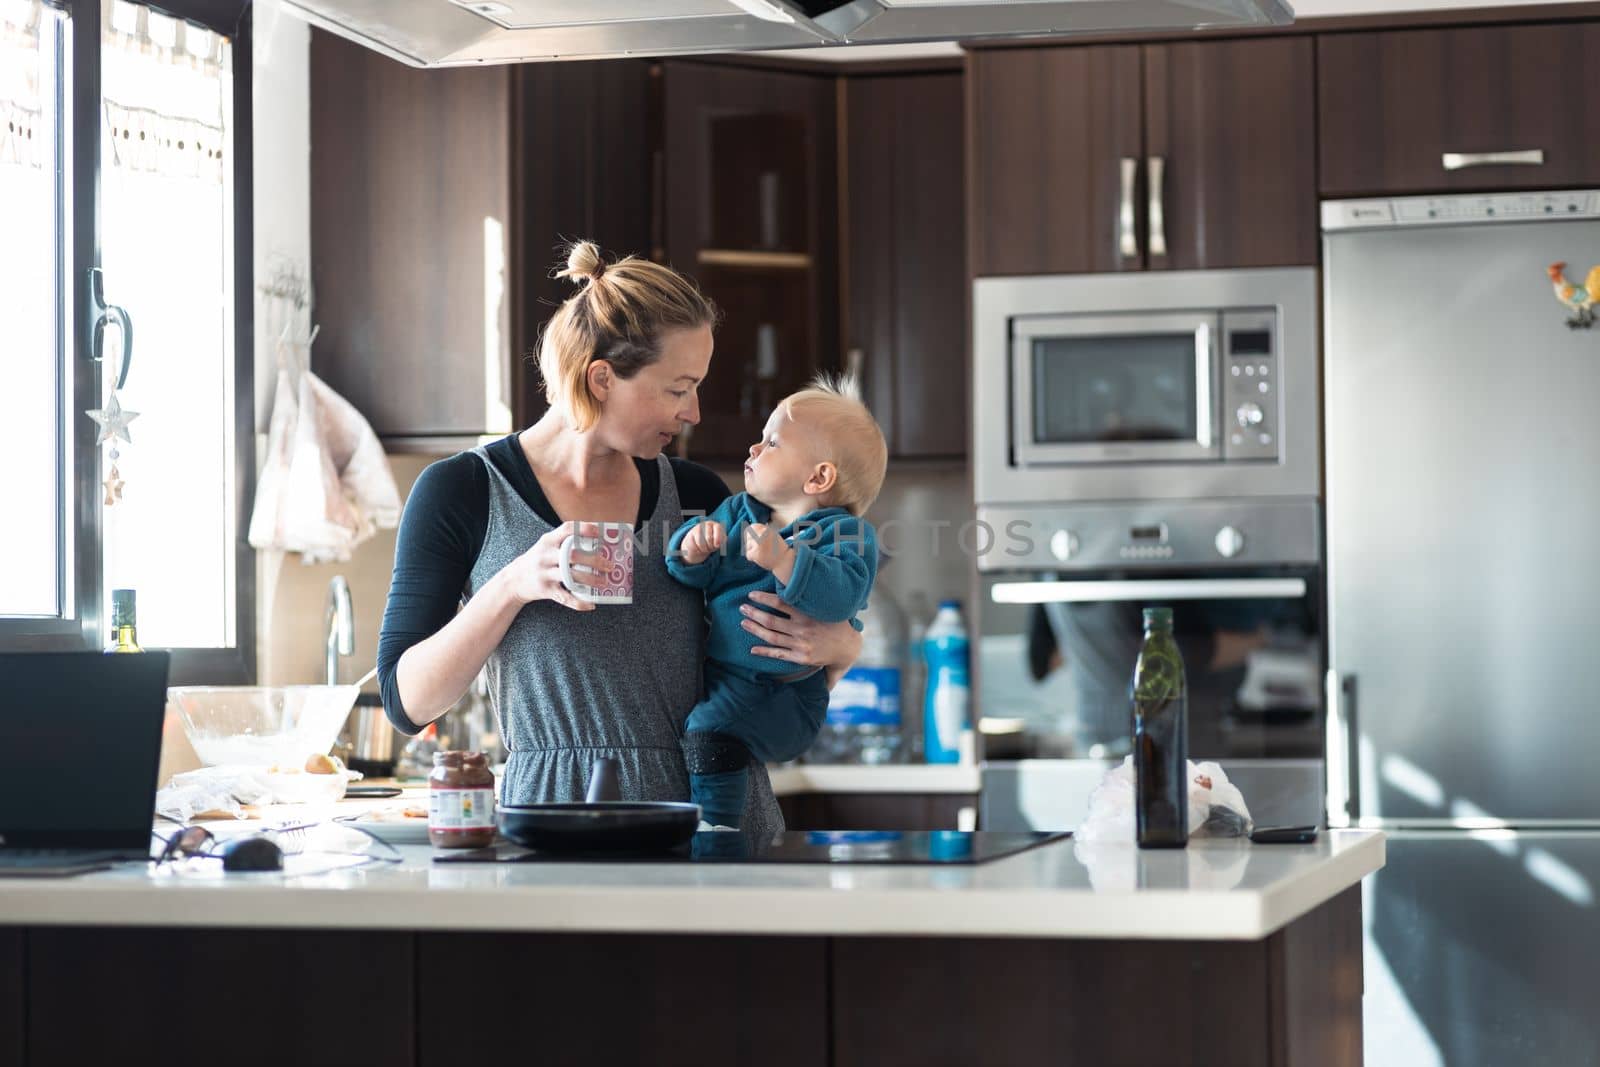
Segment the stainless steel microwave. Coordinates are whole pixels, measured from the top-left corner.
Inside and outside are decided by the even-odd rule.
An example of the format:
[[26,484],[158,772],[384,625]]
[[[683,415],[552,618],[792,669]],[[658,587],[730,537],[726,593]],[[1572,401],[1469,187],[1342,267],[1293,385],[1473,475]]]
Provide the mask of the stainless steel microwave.
[[976,498],[979,505],[1317,495],[1318,417],[1316,278],[1311,268],[1273,269],[980,279],[975,283],[973,417]]

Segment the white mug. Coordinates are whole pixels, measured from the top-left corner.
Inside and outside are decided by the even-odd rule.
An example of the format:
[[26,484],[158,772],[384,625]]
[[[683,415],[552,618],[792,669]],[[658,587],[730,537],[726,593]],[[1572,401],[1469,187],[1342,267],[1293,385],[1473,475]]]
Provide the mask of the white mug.
[[[631,604],[633,600],[634,578],[634,540],[632,523],[598,522],[581,524],[599,527],[599,537],[570,534],[561,542],[560,571],[563,585],[579,599],[597,604]],[[576,550],[598,555],[603,559],[601,573],[575,575],[572,568],[572,553]]]

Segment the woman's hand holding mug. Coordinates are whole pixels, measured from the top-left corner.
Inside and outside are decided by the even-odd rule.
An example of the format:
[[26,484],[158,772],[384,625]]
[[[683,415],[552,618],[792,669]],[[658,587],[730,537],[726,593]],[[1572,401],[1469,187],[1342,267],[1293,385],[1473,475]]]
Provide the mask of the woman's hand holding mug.
[[525,603],[540,600],[551,600],[576,611],[593,611],[596,605],[577,596],[564,585],[562,580],[563,558],[565,554],[568,570],[581,567],[598,574],[604,561],[598,553],[563,548],[578,536],[594,539],[600,536],[600,526],[595,523],[566,522],[546,533],[507,568],[514,594]]

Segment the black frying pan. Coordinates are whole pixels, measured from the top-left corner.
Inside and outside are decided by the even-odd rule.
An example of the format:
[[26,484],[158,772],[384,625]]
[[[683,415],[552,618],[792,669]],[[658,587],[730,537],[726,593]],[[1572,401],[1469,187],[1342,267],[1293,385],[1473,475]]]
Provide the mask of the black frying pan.
[[530,849],[555,852],[648,852],[669,850],[691,840],[700,822],[701,810],[697,804],[674,802],[625,802],[617,799],[616,761],[608,756],[597,759],[590,781],[586,801],[502,806],[498,809],[499,833],[514,843]]

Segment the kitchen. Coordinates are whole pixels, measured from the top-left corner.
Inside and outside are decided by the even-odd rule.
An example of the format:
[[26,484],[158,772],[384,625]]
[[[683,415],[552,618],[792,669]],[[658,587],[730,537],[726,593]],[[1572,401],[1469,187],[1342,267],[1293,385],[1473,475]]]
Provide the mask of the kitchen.
[[[1549,579],[1529,564],[1484,565],[1491,545],[1529,540],[1581,559],[1585,444],[1584,305],[1551,300],[1551,262],[1584,282],[1600,163],[1581,109],[1595,87],[1600,10],[1586,3],[1396,11],[1304,2],[1289,25],[1191,30],[1161,5],[1091,4],[1080,34],[1041,40],[1036,23],[965,25],[937,34],[881,22],[882,39],[947,38],[886,51],[816,48],[801,14],[760,50],[699,36],[542,47],[597,58],[547,62],[511,29],[451,37],[341,14],[337,3],[259,4],[219,32],[250,49],[232,59],[226,157],[191,113],[180,116],[215,172],[218,203],[249,193],[226,278],[252,292],[216,320],[186,324],[226,335],[233,376],[151,310],[207,283],[160,222],[193,210],[172,199],[134,220],[146,191],[114,185],[122,157],[104,149],[103,248],[71,231],[74,262],[104,264],[104,292],[70,299],[111,322],[90,335],[140,335],[139,355],[72,378],[68,444],[90,458],[62,478],[80,546],[75,571],[57,536],[17,537],[10,561],[72,574],[82,606],[45,635],[0,621],[0,648],[104,644],[114,587],[137,586],[145,647],[175,648],[172,684],[351,682],[375,664],[397,539],[384,521],[343,560],[312,563],[245,543],[285,387],[307,367],[373,429],[400,503],[429,463],[535,423],[546,402],[530,351],[571,284],[549,274],[567,237],[669,263],[695,278],[725,312],[697,421],[670,449],[732,481],[774,402],[821,370],[856,370],[891,454],[873,521],[901,523],[879,582],[914,625],[943,600],[960,599],[972,637],[974,734],[955,764],[925,764],[922,704],[909,658],[891,766],[802,762],[770,773],[791,830],[880,832],[1055,831],[1079,827],[1096,784],[1126,753],[1127,632],[1105,628],[1141,603],[1174,603],[1191,684],[1190,754],[1220,760],[1261,826],[1316,823],[1331,850],[1349,827],[1385,829],[1388,864],[1363,880],[1365,991],[1355,1037],[1368,1062],[1586,1062],[1600,1055],[1600,1036],[1576,1000],[1594,868],[1580,717],[1539,729],[1584,627],[1581,578],[1566,598],[1534,597]],[[970,908],[929,909],[899,925],[858,905],[819,905],[826,919],[746,925],[739,932],[851,951],[850,931],[900,938],[924,929],[1017,939],[1039,929],[971,916],[1018,909],[1000,882],[1018,868],[1076,886],[1046,847],[975,869]],[[605,876],[523,866],[470,872],[421,860],[395,874],[465,891],[423,910],[473,908],[487,881],[543,910],[604,891]],[[1194,367],[1182,411],[1068,404],[1112,378],[1065,356],[1123,345],[1132,365]],[[262,905],[262,928],[368,927],[382,941],[380,872]],[[6,925],[114,926],[89,875],[20,902]],[[705,929],[667,905],[624,895],[571,921],[575,930]],[[949,871],[839,867],[806,885],[948,884]],[[1180,424],[1091,445],[1073,418],[1168,417]],[[976,552],[970,530],[1038,526],[1031,556]],[[1063,937],[1140,937],[1079,898],[1080,923],[1048,913]],[[409,739],[377,728],[334,753],[393,764]],[[142,420],[103,447],[89,418],[118,396]],[[177,908],[132,894],[127,922],[148,927]],[[1493,356],[1506,350],[1548,366],[1513,383]],[[56,56],[86,55],[84,5],[68,5],[75,30]],[[874,964],[899,982],[918,966],[880,946]],[[186,900],[214,926],[249,926],[227,907]],[[939,1017],[1006,1018],[969,997]],[[137,139],[149,131],[133,106],[107,121]],[[19,261],[18,293],[38,277],[39,251]],[[93,197],[94,181],[74,175],[73,212]],[[1222,936],[1259,941],[1279,928],[1241,926]],[[1281,6],[1218,4],[1219,19]],[[166,245],[157,271],[129,251]],[[93,128],[70,141],[82,159],[100,138]],[[1461,727],[1440,740],[1441,700]],[[161,593],[193,572],[187,599]],[[475,743],[497,732],[479,709]],[[136,15],[129,38],[158,32]]]

